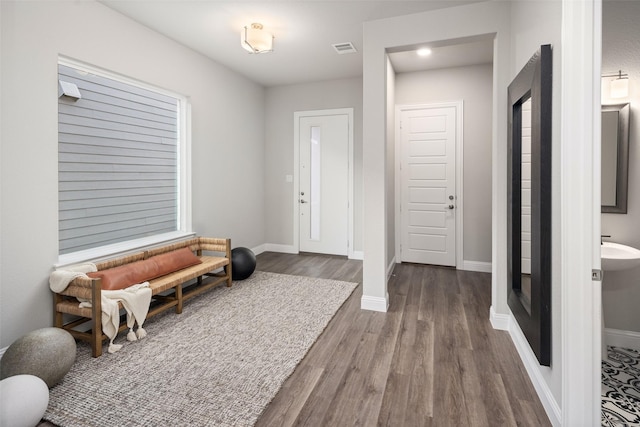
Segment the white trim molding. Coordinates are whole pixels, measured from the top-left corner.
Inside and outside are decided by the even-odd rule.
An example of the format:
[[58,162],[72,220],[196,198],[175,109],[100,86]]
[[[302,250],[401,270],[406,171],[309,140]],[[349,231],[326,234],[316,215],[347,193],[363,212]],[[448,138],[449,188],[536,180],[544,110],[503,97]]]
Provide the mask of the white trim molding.
[[361,299],[361,309],[366,310],[381,312],[387,312],[389,305],[389,296],[387,292],[386,298],[363,295]]
[[394,256],[393,258],[390,262],[387,267],[386,277],[387,279],[387,284],[390,279],[392,275],[396,264],[396,260]]
[[607,346],[612,346],[640,350],[640,332],[621,330],[606,328],[605,327],[603,339]]
[[488,262],[472,261],[464,260],[462,264],[462,270],[469,271],[489,273],[493,272],[492,271],[492,263]]
[[490,308],[490,320],[491,324],[494,329],[498,330],[509,331],[510,315],[500,314],[496,312],[492,305]]
[[291,254],[298,254],[299,252],[297,248],[293,245],[276,244],[270,243],[266,243],[259,246],[263,250],[259,253],[266,252],[273,252]]
[[508,331],[536,391],[551,423],[554,426],[561,426],[562,413],[559,405],[542,375],[541,369],[545,369],[538,362],[537,358],[531,349],[526,338],[512,314],[510,313],[508,322],[509,326]]
[[[290,245],[269,243],[265,243],[255,247],[252,251],[257,255],[264,252],[273,252],[289,254],[298,254],[299,252],[298,248],[294,245]],[[363,251],[353,251],[353,253],[348,256],[348,259],[359,260],[363,260],[364,256]]]
[[562,38],[559,58],[561,62],[560,85],[560,120],[553,123],[560,126],[560,154],[558,179],[560,183],[560,228],[556,231],[560,236],[560,253],[553,256],[561,260],[560,281],[553,286],[560,292],[560,318],[553,320],[561,322],[561,352],[560,369],[562,380],[562,426],[595,426],[601,423],[601,282],[592,281],[592,269],[600,269],[600,223],[601,219],[600,183],[601,59],[602,0],[584,1],[562,0]]
[[561,426],[562,415],[560,407],[543,377],[541,371],[543,368],[538,362],[537,358],[531,349],[526,338],[512,314],[500,314],[496,313],[493,306],[490,309],[490,320],[494,329],[508,331],[511,338],[523,364],[550,421],[553,426]]

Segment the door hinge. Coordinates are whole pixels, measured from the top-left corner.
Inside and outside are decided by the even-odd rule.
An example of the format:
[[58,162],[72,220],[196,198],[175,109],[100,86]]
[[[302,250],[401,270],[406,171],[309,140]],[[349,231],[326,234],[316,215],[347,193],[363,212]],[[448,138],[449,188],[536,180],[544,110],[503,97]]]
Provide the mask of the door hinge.
[[603,271],[599,269],[592,269],[592,281],[602,281],[603,273]]

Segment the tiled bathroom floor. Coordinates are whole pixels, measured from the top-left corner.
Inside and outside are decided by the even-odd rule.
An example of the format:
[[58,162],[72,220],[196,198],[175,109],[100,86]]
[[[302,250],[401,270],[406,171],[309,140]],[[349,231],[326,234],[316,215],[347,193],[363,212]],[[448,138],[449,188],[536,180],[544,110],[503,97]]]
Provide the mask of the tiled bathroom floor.
[[640,426],[640,351],[616,347],[608,347],[608,359],[602,361],[602,410],[601,423],[602,427],[621,427]]

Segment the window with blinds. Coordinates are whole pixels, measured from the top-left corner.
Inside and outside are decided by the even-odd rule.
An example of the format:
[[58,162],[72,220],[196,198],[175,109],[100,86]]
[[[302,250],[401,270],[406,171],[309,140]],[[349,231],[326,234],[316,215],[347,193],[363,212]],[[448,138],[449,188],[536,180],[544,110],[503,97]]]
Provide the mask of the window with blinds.
[[59,215],[59,253],[62,255],[179,230],[180,197],[179,186],[180,99],[151,89],[59,63],[58,144]]

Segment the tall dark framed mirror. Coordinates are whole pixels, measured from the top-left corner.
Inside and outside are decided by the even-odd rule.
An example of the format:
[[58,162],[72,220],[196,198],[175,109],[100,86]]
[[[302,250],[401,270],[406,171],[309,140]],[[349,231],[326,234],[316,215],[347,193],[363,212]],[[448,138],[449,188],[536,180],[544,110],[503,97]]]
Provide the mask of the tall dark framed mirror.
[[629,128],[629,103],[623,104],[603,105],[601,109],[601,212],[627,214],[628,174]]
[[552,51],[550,45],[543,45],[531,58],[509,86],[508,91],[508,253],[508,305],[541,365],[551,366],[551,214],[552,142]]

